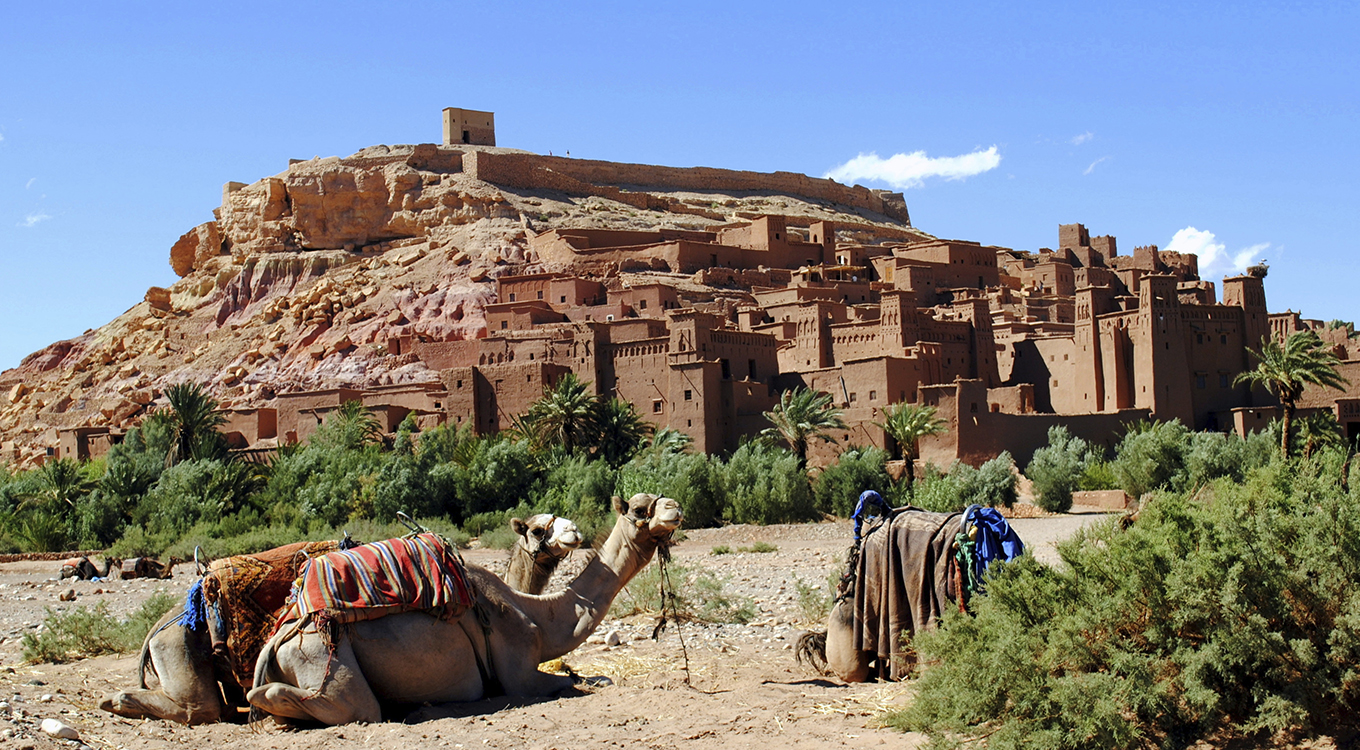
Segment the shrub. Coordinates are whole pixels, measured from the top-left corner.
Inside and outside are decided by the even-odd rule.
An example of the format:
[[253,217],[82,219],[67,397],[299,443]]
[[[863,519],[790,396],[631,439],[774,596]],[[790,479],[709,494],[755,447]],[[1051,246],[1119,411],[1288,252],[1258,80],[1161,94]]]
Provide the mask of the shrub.
[[1088,466],[1099,457],[1087,441],[1071,435],[1064,426],[1051,426],[1048,432],[1048,445],[1036,450],[1024,472],[1033,484],[1036,504],[1049,512],[1065,512],[1071,508],[1073,491],[1077,489]]
[[860,494],[867,490],[874,490],[886,496],[891,480],[884,466],[889,456],[885,451],[874,447],[853,447],[841,453],[836,462],[821,471],[814,485],[814,494],[818,511],[848,518],[853,512]]
[[1017,498],[1017,479],[1014,469],[1014,462],[1009,452],[1003,451],[1000,455],[986,462],[962,481],[962,497],[966,505],[976,504],[994,507],[1012,507]]
[[710,555],[721,555],[732,554],[733,551],[731,547],[727,545],[718,545],[710,548]]
[[59,613],[48,608],[42,629],[36,633],[25,633],[22,640],[23,656],[26,661],[60,663],[112,653],[127,653],[139,649],[149,630],[165,613],[183,601],[167,594],[156,594],[125,620],[120,621],[108,613],[107,602],[100,602],[92,610],[80,605],[66,613]]
[[1187,438],[1189,432],[1179,421],[1142,422],[1132,427],[1120,442],[1112,468],[1120,487],[1133,498],[1139,498],[1151,491],[1170,487],[1173,479],[1183,470],[1184,452],[1189,442]]
[[1094,459],[1088,463],[1078,482],[1078,489],[1085,491],[1098,491],[1118,489],[1119,486],[1110,463],[1100,459]]
[[964,500],[962,481],[966,473],[972,471],[971,467],[956,461],[947,474],[941,472],[940,468],[932,463],[927,463],[914,485],[908,488],[906,480],[897,484],[892,504],[896,506],[909,504],[933,512],[953,512],[963,510],[967,504]]
[[809,585],[795,575],[794,580],[798,607],[801,618],[801,623],[809,625],[823,625],[829,615],[833,602],[832,594],[835,590],[836,574],[833,574],[825,585]]
[[[726,590],[726,580],[706,571],[671,563],[668,567],[670,580],[674,587],[674,612],[681,620],[720,623],[748,623],[756,617],[755,605],[749,598],[730,594]],[[624,589],[611,607],[610,616],[625,617],[630,615],[660,613],[662,608],[661,585],[663,577],[661,565],[652,565],[643,570]]]
[[1197,497],[1162,492],[1151,497],[1136,523],[1125,530],[1113,521],[1101,524],[1058,546],[1063,565],[1049,568],[1027,555],[989,574],[988,595],[974,600],[974,616],[949,614],[939,631],[920,635],[914,645],[932,668],[923,672],[915,702],[887,719],[894,726],[928,732],[939,742],[956,742],[986,734],[988,747],[1037,748],[1111,748],[1158,744],[1181,747],[1212,737],[1225,744],[1234,737],[1265,739],[1280,732],[1318,733],[1356,729],[1360,695],[1353,666],[1360,649],[1360,498],[1339,488],[1340,452],[1313,461],[1265,467],[1241,485],[1219,478]]
[[[693,454],[670,450],[666,446],[685,445],[673,439],[655,449],[645,450],[619,471],[615,493],[627,499],[638,492],[658,494],[673,498],[681,504],[685,514],[684,525],[689,528],[702,528],[716,525],[723,517],[727,509],[726,493],[723,483],[723,464],[717,459],[701,454]],[[658,437],[669,437],[664,430]]]
[[789,451],[761,440],[747,442],[735,452],[724,469],[724,484],[728,501],[727,516],[734,523],[770,524],[811,520],[817,517],[807,476],[797,456]]

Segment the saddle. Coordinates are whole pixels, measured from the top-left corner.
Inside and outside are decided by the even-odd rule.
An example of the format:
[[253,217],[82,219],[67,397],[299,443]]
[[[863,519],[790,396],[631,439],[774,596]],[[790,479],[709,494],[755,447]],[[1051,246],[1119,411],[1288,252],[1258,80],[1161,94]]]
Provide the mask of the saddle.
[[203,598],[210,616],[216,619],[216,628],[210,628],[214,655],[226,658],[233,679],[244,689],[253,684],[256,659],[271,633],[277,617],[285,605],[294,582],[304,564],[310,559],[339,549],[340,543],[333,541],[294,543],[256,554],[229,557],[210,562],[202,583]]
[[443,619],[455,619],[473,605],[475,594],[467,577],[463,562],[451,544],[433,533],[420,533],[413,536],[360,545],[348,550],[337,550],[312,558],[304,566],[288,605],[275,628],[276,632],[286,623],[296,622],[298,628],[313,628],[320,630],[330,624],[350,623],[408,611],[425,611]]

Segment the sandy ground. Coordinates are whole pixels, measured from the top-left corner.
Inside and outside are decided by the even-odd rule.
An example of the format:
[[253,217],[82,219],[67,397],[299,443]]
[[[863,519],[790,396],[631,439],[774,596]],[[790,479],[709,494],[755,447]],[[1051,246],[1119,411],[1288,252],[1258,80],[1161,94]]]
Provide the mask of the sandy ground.
[[[776,742],[780,747],[917,747],[923,739],[878,726],[875,716],[910,699],[908,686],[897,684],[840,685],[796,665],[792,645],[802,631],[821,626],[805,621],[798,603],[798,583],[825,591],[851,540],[849,522],[762,527],[740,526],[690,531],[674,551],[676,563],[693,571],[709,570],[726,580],[726,593],[750,598],[758,613],[748,625],[672,625],[654,642],[650,637],[656,618],[644,616],[607,620],[587,644],[565,658],[581,674],[607,676],[613,684],[543,700],[497,699],[451,706],[427,707],[380,724],[284,731],[269,724],[253,728],[238,722],[191,728],[160,721],[131,721],[98,711],[99,698],[136,683],[135,656],[95,658],[64,665],[22,663],[20,636],[40,626],[46,606],[58,611],[104,601],[113,613],[126,615],[157,590],[181,595],[191,582],[187,567],[170,581],[56,582],[58,563],[9,563],[0,566],[0,703],[0,748],[72,747],[81,744],[48,738],[36,729],[41,719],[55,717],[80,731],[81,742],[97,748],[341,748],[362,746],[484,748],[676,747],[694,741],[703,747],[764,748]],[[1054,543],[1106,515],[1079,511],[1068,515],[1014,520],[1017,531],[1041,560],[1056,561]],[[471,549],[467,561],[503,569],[506,552]],[[758,541],[778,548],[772,552],[740,552]],[[553,583],[557,585],[576,568],[569,559]],[[58,595],[74,588],[75,603],[58,602]],[[620,644],[611,648],[603,641],[615,630]],[[732,554],[710,554],[717,545],[732,548]]]

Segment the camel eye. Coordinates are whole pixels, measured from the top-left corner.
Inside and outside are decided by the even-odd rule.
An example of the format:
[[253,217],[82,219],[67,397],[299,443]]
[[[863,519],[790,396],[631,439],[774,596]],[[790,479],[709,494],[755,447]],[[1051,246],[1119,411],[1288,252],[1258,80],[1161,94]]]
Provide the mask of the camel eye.
[[540,538],[545,534],[545,530],[541,528],[537,528],[532,530],[533,535]]

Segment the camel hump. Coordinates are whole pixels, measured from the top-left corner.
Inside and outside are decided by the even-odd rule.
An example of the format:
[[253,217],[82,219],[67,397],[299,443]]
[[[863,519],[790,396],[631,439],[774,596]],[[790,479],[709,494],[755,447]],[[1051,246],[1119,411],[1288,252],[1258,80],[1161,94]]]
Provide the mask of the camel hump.
[[405,611],[425,610],[446,619],[456,618],[473,605],[475,594],[462,562],[451,545],[435,534],[423,533],[412,537],[391,539],[331,553],[311,559],[302,571],[295,600],[287,617],[347,622],[371,619]]

